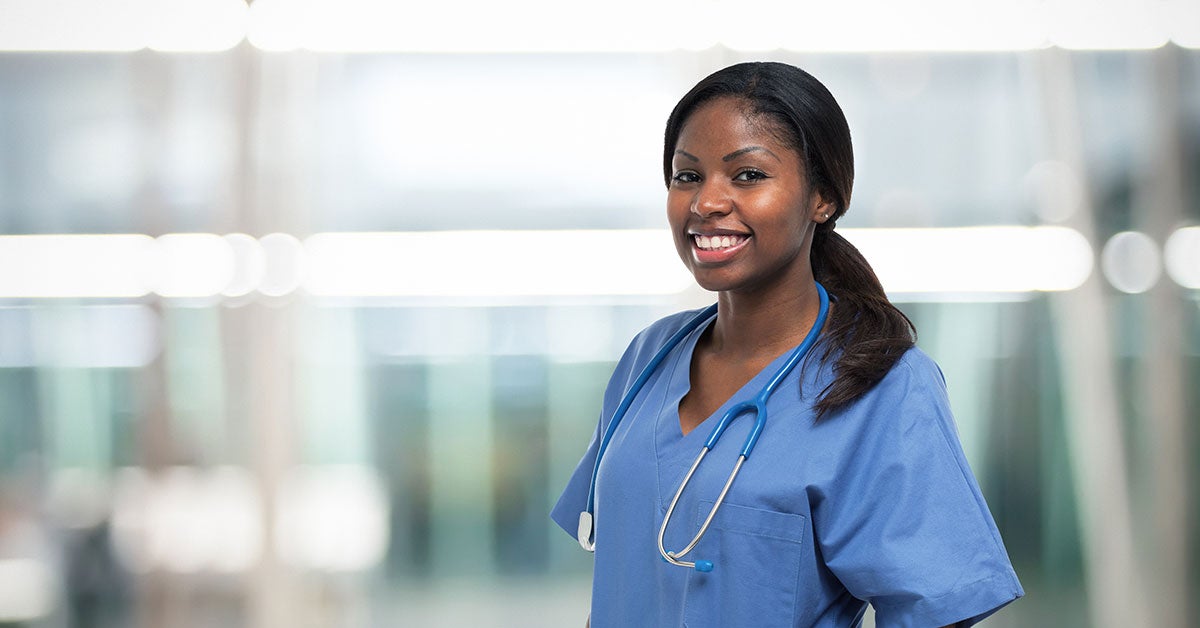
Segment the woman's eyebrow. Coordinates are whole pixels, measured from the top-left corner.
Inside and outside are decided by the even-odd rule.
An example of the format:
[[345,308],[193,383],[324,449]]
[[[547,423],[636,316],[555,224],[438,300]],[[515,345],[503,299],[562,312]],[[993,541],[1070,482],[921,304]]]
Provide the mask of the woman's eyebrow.
[[[722,162],[728,162],[744,154],[755,151],[763,151],[779,161],[779,157],[767,148],[760,146],[749,146],[732,152],[722,157]],[[676,149],[675,154],[680,155],[694,162],[700,162],[699,158],[681,149]]]
[[761,146],[749,146],[744,148],[734,151],[726,155],[722,158],[723,162],[728,162],[744,154],[755,151],[761,151],[765,152],[778,161],[782,161],[773,152],[766,148]]

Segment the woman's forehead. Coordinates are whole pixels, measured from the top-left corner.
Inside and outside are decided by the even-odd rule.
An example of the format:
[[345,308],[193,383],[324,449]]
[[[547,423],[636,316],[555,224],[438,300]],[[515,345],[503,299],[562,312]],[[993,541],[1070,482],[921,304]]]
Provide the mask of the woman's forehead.
[[723,97],[701,104],[684,120],[675,149],[685,149],[686,145],[733,143],[743,143],[750,142],[764,145],[774,151],[796,152],[790,142],[786,141],[787,134],[783,131],[782,124],[771,116],[754,110],[750,102],[737,97]]

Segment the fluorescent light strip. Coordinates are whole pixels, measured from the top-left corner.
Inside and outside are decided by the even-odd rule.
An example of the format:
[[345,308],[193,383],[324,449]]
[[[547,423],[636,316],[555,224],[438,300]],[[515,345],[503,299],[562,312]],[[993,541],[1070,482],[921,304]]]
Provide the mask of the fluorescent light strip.
[[10,270],[0,276],[0,298],[138,298],[153,292],[165,297],[214,297],[234,281],[237,258],[229,241],[212,234],[190,233],[186,234],[167,234],[156,239],[139,234],[55,235],[0,236],[0,266]]
[[230,241],[214,234],[190,233],[186,234],[167,234],[156,239],[153,254],[155,258],[149,268],[153,269],[152,283],[153,291],[164,297],[208,297],[218,294],[233,282],[235,271],[235,254]]
[[78,51],[125,52],[148,48],[166,51],[191,52],[213,52],[230,49],[245,38],[247,6],[244,0],[111,0],[103,2],[92,0],[0,0],[0,51]]
[[840,230],[868,259],[884,287],[889,294],[918,293],[979,294],[1070,290],[1082,284],[1092,272],[1093,249],[1078,231],[1062,227],[1036,227],[992,226],[986,227],[912,229],[848,229]]
[[556,0],[511,0],[507,2],[486,2],[475,0],[447,0],[437,3],[400,3],[378,0],[311,0],[305,3],[288,0],[256,0],[251,7],[248,36],[251,43],[264,50],[288,50],[300,48],[328,52],[387,52],[398,51],[431,53],[542,52],[658,52],[678,49],[703,50],[718,43],[708,27],[715,3],[701,2],[689,5],[685,12],[672,3],[637,0],[612,0],[602,3],[573,3]]
[[1165,45],[1169,39],[1169,29],[1172,25],[1170,6],[1164,2],[1148,3],[1143,0],[1109,0],[1099,3],[1094,0],[1051,0],[1046,3],[1047,21],[1051,25],[1050,40],[1054,45],[1068,49],[1153,49]]
[[604,3],[574,3],[551,0],[512,0],[498,3],[475,0],[449,0],[439,3],[398,3],[393,0],[256,0],[249,6],[242,0],[0,0],[0,51],[131,51],[146,48],[167,51],[222,51],[246,39],[264,51],[304,49],[326,52],[512,53],[697,51],[720,44],[741,51],[787,50],[820,52],[957,51],[1022,51],[1054,45],[1084,49],[1141,49],[1159,47],[1171,39],[1185,47],[1200,46],[1200,11],[1195,0],[1168,0],[1147,4],[1139,0],[1023,0],[894,2],[885,0],[846,0],[836,3],[798,3],[793,0],[761,0],[754,10],[773,19],[744,21],[725,19],[746,10],[737,0],[698,0],[681,11],[675,3],[638,0],[614,0]]
[[434,53],[489,52],[659,52],[673,50],[702,50],[718,44],[742,51],[871,52],[906,51],[1021,51],[1047,47],[1051,44],[1083,49],[1145,49],[1164,45],[1173,30],[1180,45],[1195,43],[1194,29],[1183,31],[1177,25],[1194,11],[1188,0],[1170,0],[1147,9],[1139,0],[1111,0],[1100,7],[1086,0],[1017,0],[963,3],[959,0],[930,0],[898,3],[887,0],[846,0],[836,3],[798,3],[793,0],[762,0],[755,5],[757,13],[771,15],[773,19],[743,21],[724,19],[745,10],[739,0],[713,0],[690,3],[686,12],[669,2],[618,0],[601,4],[564,3],[551,0],[513,0],[503,3],[451,0],[433,5],[401,5],[384,0],[310,0],[306,2],[256,0],[250,10],[249,41],[264,50],[306,49],[333,52],[411,52]]
[[1167,16],[1165,22],[1171,30],[1171,38],[1174,43],[1183,47],[1195,49],[1200,47],[1200,3],[1195,0],[1167,0]]
[[150,290],[146,275],[149,268],[146,261],[153,255],[154,239],[144,235],[130,234],[108,234],[104,235],[50,235],[0,236],[0,268],[7,269],[0,276],[0,297],[35,298],[106,297],[129,298],[146,295]]
[[[22,271],[0,275],[0,298],[105,297],[141,297],[153,291],[163,297],[208,297],[245,295],[254,290],[269,296],[285,296],[301,287],[316,297],[427,297],[516,298],[676,295],[694,286],[679,261],[667,230],[559,230],[555,231],[482,231],[331,233],[315,234],[302,243],[288,234],[272,234],[256,241],[246,235],[170,234],[156,240],[144,235],[0,236],[0,265]],[[1069,290],[1081,284],[1092,272],[1093,250],[1080,233],[1063,227],[988,227],[915,229],[840,229],[870,260],[886,289],[893,294],[979,295]],[[1169,267],[1187,267],[1187,246],[1168,246]],[[1185,272],[1172,272],[1180,283],[1191,281]],[[1192,230],[1172,242],[1191,242]]]
[[[958,0],[927,0],[923,2],[898,2],[882,0],[849,0],[821,3],[798,3],[793,0],[769,0],[767,8],[756,3],[756,10],[773,17],[769,20],[731,20],[721,24],[720,41],[733,49],[747,51],[769,51],[775,49],[810,52],[964,51],[1028,50],[1045,47],[1048,42],[1047,24],[1039,17],[1040,3],[1033,0],[1011,0],[1007,2],[962,2]],[[725,14],[733,15],[743,10],[738,0],[723,0]]]
[[415,233],[329,233],[313,235],[304,242],[309,271],[304,286],[309,293],[319,296],[398,296],[465,297],[629,295],[679,294],[693,283],[677,259],[670,236],[665,230],[563,230],[559,231],[454,231]]

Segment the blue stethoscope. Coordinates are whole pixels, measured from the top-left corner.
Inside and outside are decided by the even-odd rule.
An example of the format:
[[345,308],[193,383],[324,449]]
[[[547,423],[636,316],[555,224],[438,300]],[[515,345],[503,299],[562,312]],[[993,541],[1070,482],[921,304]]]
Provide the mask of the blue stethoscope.
[[[695,548],[713,520],[741,467],[752,451],[765,425],[767,414],[766,404],[772,393],[815,343],[825,322],[829,307],[829,299],[826,291],[820,283],[816,283],[820,303],[817,318],[801,344],[794,349],[776,373],[754,398],[736,404],[729,409],[715,426],[692,466],[683,479],[667,510],[658,535],[658,549],[663,559],[674,565],[693,568],[701,573],[713,570],[713,562],[706,560],[686,561],[680,560]],[[756,421],[748,436],[736,463],[717,499],[695,536],[688,545],[678,552],[664,550],[663,540],[669,522],[680,497],[704,457],[715,445],[731,422],[741,415],[751,411],[755,413]],[[594,530],[595,492],[599,466],[606,449],[617,427],[635,398],[661,362],[683,339],[716,313],[717,305],[713,304],[692,318],[668,340],[643,369],[618,406],[599,444],[585,511],[580,513],[577,537],[584,550],[595,550]]]

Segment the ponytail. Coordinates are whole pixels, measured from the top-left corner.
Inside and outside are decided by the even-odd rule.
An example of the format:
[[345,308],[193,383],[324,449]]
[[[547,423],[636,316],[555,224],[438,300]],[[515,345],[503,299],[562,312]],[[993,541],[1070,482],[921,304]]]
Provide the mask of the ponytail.
[[858,249],[834,230],[834,220],[817,225],[810,258],[815,280],[823,285],[836,300],[822,342],[824,347],[819,360],[824,363],[837,356],[833,366],[834,379],[820,394],[814,406],[818,420],[861,397],[883,378],[902,355],[914,345],[916,330],[910,319],[889,301],[876,275]]

